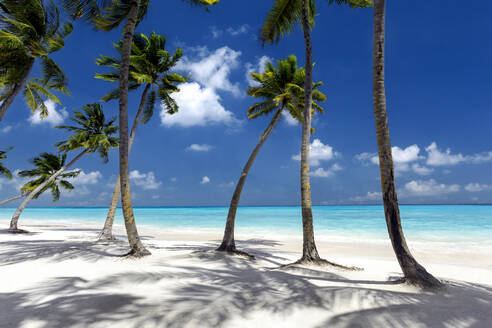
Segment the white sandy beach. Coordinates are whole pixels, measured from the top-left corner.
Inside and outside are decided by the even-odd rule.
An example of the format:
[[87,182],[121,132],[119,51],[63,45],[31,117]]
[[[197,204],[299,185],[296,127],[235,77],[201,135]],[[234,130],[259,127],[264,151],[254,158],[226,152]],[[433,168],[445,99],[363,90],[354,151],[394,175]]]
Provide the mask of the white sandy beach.
[[[300,240],[271,236],[250,236],[237,234],[238,247],[256,256],[255,261],[211,252],[218,243],[219,235],[203,233],[166,233],[165,229],[141,227],[140,232],[153,255],[139,260],[120,258],[128,249],[122,225],[115,227],[119,240],[113,243],[95,242],[100,226],[93,224],[41,224],[37,221],[21,221],[22,227],[33,233],[25,235],[0,234],[0,327],[277,327],[433,327],[446,328],[457,327],[492,328],[492,254],[489,248],[467,248],[436,244],[410,243],[413,252],[429,271],[447,282],[447,288],[438,294],[424,293],[411,286],[395,282],[401,274],[389,243],[357,242],[319,242],[318,247],[322,256],[338,263],[363,267],[365,271],[349,272],[326,267],[279,267],[300,257]],[[0,220],[1,227],[8,227],[8,221]]]

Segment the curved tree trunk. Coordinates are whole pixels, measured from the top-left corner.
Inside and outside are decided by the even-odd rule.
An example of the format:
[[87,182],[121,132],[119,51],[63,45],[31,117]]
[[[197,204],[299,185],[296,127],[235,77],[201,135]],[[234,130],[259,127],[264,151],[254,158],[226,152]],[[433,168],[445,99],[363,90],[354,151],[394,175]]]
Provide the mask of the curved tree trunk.
[[284,106],[282,106],[277,111],[268,126],[260,137],[260,139],[250,156],[245,166],[244,167],[239,180],[234,191],[231,201],[226,222],[226,225],[222,243],[217,249],[217,251],[237,252],[235,247],[234,232],[235,218],[241,194],[243,188],[249,171],[252,166],[255,159],[264,143],[271,134],[274,128],[281,116]]
[[[116,180],[110,205],[105,223],[103,228],[99,236],[99,240],[113,240],[115,239],[112,233],[112,228],[117,205],[120,194],[120,190],[121,186],[119,173]],[[129,143],[128,150],[130,153],[135,137],[137,128],[144,108],[146,96],[151,86],[150,84],[147,84],[141,96],[139,108],[135,117],[129,139]]]
[[302,0],[302,23],[305,45],[305,55],[306,59],[305,66],[305,101],[303,115],[302,133],[300,173],[301,185],[302,224],[303,228],[303,254],[300,261],[313,262],[319,261],[320,257],[317,250],[314,238],[313,220],[311,199],[311,195],[309,173],[309,154],[311,127],[312,84],[312,48],[310,30],[311,30],[308,18],[308,7],[307,0]]
[[385,31],[385,0],[375,0],[374,5],[374,37],[373,60],[373,90],[374,112],[376,127],[380,168],[382,192],[386,223],[388,231],[396,257],[403,272],[406,281],[424,288],[431,288],[441,286],[441,282],[426,271],[414,258],[408,249],[402,229],[397,196],[394,178],[394,171],[391,148],[386,108],[386,99],[384,81],[384,53]]
[[67,169],[69,168],[84,155],[86,154],[87,150],[83,150],[81,153],[76,156],[73,160],[56,172],[47,180],[41,184],[31,192],[30,192],[19,206],[13,216],[10,223],[10,227],[8,231],[14,233],[23,233],[28,231],[18,229],[18,220],[23,210],[30,200],[31,200],[50,183],[54,180]]
[[35,58],[30,58],[28,65],[26,69],[21,77],[19,83],[16,83],[14,88],[10,94],[6,97],[0,106],[0,120],[1,122],[8,109],[13,102],[18,93],[19,93],[25,84],[30,73],[33,67],[35,60]]
[[19,195],[14,197],[13,197],[0,202],[0,206],[2,206],[10,202],[21,198],[25,196],[26,195]]
[[119,130],[120,134],[119,141],[119,167],[121,187],[121,201],[127,235],[131,250],[128,255],[139,257],[150,255],[150,252],[145,248],[140,239],[136,225],[131,200],[129,174],[129,147],[128,124],[128,88],[129,64],[132,40],[137,22],[140,0],[132,0],[130,6],[128,17],[123,30],[123,36],[122,55],[120,69],[119,104]]

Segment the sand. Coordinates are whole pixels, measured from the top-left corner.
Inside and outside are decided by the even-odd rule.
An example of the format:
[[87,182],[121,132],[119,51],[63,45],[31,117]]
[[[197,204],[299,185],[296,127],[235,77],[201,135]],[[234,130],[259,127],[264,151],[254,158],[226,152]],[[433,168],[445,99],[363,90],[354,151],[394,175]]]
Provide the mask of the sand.
[[[116,226],[117,242],[96,242],[99,225],[87,223],[45,223],[21,220],[22,227],[32,232],[26,235],[12,235],[0,230],[0,327],[282,327],[431,327],[448,328],[455,327],[492,328],[492,253],[489,247],[473,245],[468,248],[447,243],[418,243],[410,244],[415,255],[428,270],[446,282],[447,287],[439,293],[428,293],[397,281],[401,273],[388,241],[376,242],[368,240],[331,242],[321,238],[318,248],[322,256],[338,263],[363,267],[365,271],[349,272],[327,267],[279,267],[300,258],[301,240],[283,236],[237,235],[238,247],[257,256],[255,261],[214,252],[221,234],[183,232],[147,227],[140,227],[141,236],[153,256],[137,260],[120,257],[129,250],[122,226]],[[0,220],[0,227],[8,227],[8,221]]]

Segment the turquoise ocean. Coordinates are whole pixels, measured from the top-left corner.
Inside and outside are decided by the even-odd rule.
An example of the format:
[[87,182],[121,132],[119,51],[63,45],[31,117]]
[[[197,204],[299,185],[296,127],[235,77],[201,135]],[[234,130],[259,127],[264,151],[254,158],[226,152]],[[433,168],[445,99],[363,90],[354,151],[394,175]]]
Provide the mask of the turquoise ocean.
[[[409,240],[454,243],[492,244],[492,205],[402,205],[400,209],[404,231]],[[348,240],[355,239],[382,240],[387,239],[387,233],[382,206],[314,206],[313,210],[316,236],[317,240]],[[201,233],[199,232],[217,233],[219,239],[224,227],[228,207],[135,207],[134,212],[138,226],[151,226],[172,232]],[[301,207],[272,207],[239,207],[236,219],[236,233],[272,237],[288,237],[301,238]],[[107,208],[85,207],[29,207],[24,210],[19,222],[21,227],[23,220],[38,223],[62,222],[67,223],[85,222],[102,225],[106,216]],[[9,220],[16,208],[3,206],[0,210],[0,220]],[[119,208],[115,221],[116,224],[122,224],[122,214]]]

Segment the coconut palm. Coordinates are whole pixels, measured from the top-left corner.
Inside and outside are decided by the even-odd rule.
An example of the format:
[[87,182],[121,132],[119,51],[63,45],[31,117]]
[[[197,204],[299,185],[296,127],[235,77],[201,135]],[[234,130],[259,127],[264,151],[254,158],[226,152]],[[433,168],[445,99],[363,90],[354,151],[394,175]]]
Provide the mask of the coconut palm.
[[408,248],[402,228],[397,195],[394,177],[394,170],[388,124],[386,105],[386,100],[384,80],[384,70],[385,24],[385,0],[375,0],[374,5],[374,33],[373,56],[373,92],[374,110],[380,169],[383,202],[387,227],[394,251],[406,281],[424,288],[434,288],[442,285],[440,281],[427,272],[423,266],[419,264],[413,256]]
[[[124,21],[119,80],[119,127],[120,133],[119,144],[119,169],[121,189],[121,201],[126,230],[131,250],[128,255],[139,257],[150,255],[150,253],[141,242],[138,233],[135,222],[131,200],[129,174],[128,175],[129,157],[128,114],[128,101],[130,57],[132,40],[136,26],[142,20],[146,13],[150,0],[64,0],[65,7],[71,12],[74,18],[83,18],[91,20],[97,29],[108,31],[115,29]],[[216,4],[219,0],[185,0],[188,2],[200,6],[204,6]]]
[[[141,86],[145,85],[140,98],[140,103],[134,119],[129,139],[129,151],[131,151],[139,122],[147,123],[152,116],[157,99],[166,106],[168,114],[177,113],[178,107],[170,94],[179,90],[176,84],[186,82],[186,78],[176,73],[168,73],[176,64],[182,56],[182,50],[178,48],[173,55],[165,50],[166,38],[153,32],[148,38],[145,34],[136,34],[133,39],[132,50],[130,58],[129,90],[134,90]],[[113,240],[112,229],[117,205],[120,194],[120,179],[118,175],[115,185],[110,206],[105,223],[99,238],[106,240]],[[95,63],[100,66],[113,68],[112,72],[101,74],[95,74],[96,78],[116,83],[119,79],[120,58],[102,56]],[[101,99],[105,101],[118,98],[119,89],[114,89]],[[121,54],[122,41],[114,46]]]
[[[2,205],[10,201],[24,197],[28,195],[47,180],[65,165],[67,155],[65,154],[58,155],[45,152],[29,161],[35,166],[35,169],[19,171],[17,175],[24,178],[37,178],[24,184],[21,188],[21,195],[15,197],[0,203]],[[70,182],[65,179],[69,178],[73,178],[79,175],[80,170],[74,170],[76,171],[65,172],[59,175],[38,192],[31,197],[34,199],[38,198],[41,194],[50,189],[54,202],[58,201],[60,197],[60,188],[71,191],[75,188]]]
[[0,151],[0,176],[2,176],[10,180],[11,178],[12,180],[12,174],[10,170],[4,166],[2,162],[1,161],[5,160],[7,157],[6,153],[13,148],[11,147],[8,148],[8,149],[4,151]]
[[57,143],[58,150],[65,154],[71,151],[80,150],[82,151],[68,163],[63,165],[40,184],[32,187],[26,187],[25,191],[29,193],[17,209],[11,220],[9,232],[24,232],[18,228],[18,220],[27,203],[49,187],[51,183],[61,175],[77,161],[86,154],[97,152],[104,162],[108,162],[108,151],[118,146],[118,139],[112,136],[119,130],[113,124],[116,119],[107,121],[100,104],[95,103],[86,105],[82,108],[83,112],[78,111],[74,111],[74,115],[70,119],[77,124],[74,126],[55,126],[58,128],[67,130],[73,133],[67,140]]
[[[64,47],[64,40],[72,31],[71,23],[60,24],[59,9],[52,3],[41,0],[0,0],[0,86],[2,90],[0,94],[0,120],[2,120],[5,114],[17,95],[22,91],[27,104],[32,111],[39,110],[42,118],[48,114],[47,108],[44,102],[47,98],[59,103],[61,101],[50,91],[56,91],[68,94],[67,85],[67,79],[63,70],[48,56]],[[42,77],[28,79],[36,61],[41,64]]]
[[[217,250],[238,253],[243,253],[236,250],[234,236],[234,229],[236,212],[238,207],[241,194],[249,171],[252,165],[261,148],[274,129],[277,123],[280,119],[283,111],[287,110],[291,116],[300,122],[303,120],[302,113],[304,106],[304,101],[305,97],[304,92],[305,68],[297,68],[297,59],[293,54],[286,59],[277,61],[277,67],[273,66],[270,62],[266,63],[265,70],[263,73],[251,73],[251,76],[258,85],[249,87],[247,91],[248,95],[257,98],[262,98],[261,102],[256,103],[249,108],[247,112],[249,119],[254,119],[275,112],[272,119],[260,138],[258,143],[251,154],[243,169],[235,189],[231,200],[223,239],[222,243]],[[313,100],[319,102],[326,101],[326,96],[316,88],[323,84],[318,82],[313,84]],[[323,113],[323,108],[313,101],[313,106],[318,112]]]
[[[261,30],[260,38],[264,44],[271,43],[278,43],[280,38],[291,32],[295,26],[295,22],[299,22],[303,31],[305,47],[306,68],[305,73],[305,88],[304,86],[305,98],[302,125],[301,160],[300,171],[303,237],[303,253],[301,259],[297,262],[322,263],[328,262],[321,259],[317,250],[314,238],[313,220],[311,198],[311,194],[309,176],[309,152],[311,128],[312,84],[312,54],[311,29],[314,23],[315,9],[315,0],[276,0],[272,9],[268,12],[267,17]],[[372,3],[367,0],[330,0],[329,3],[346,4],[354,8],[368,6]]]

